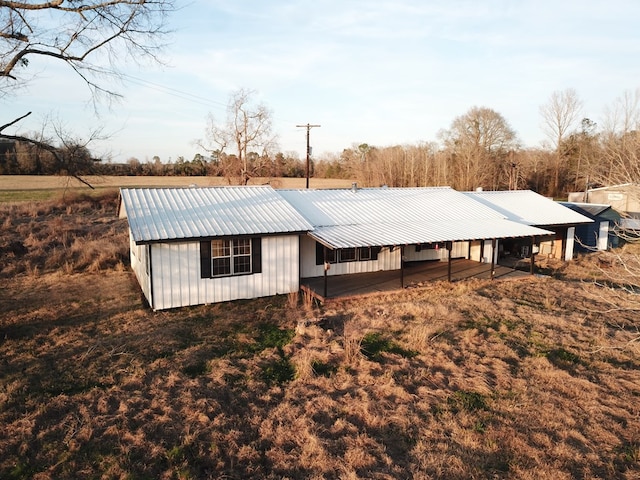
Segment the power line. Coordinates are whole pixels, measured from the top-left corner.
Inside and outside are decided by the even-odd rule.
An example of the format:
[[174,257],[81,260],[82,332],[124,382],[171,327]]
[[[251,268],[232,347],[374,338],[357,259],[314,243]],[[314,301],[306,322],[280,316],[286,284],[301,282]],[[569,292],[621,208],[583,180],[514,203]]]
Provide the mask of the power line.
[[313,125],[308,123],[305,125],[295,125],[299,128],[302,127],[306,128],[307,133],[306,134],[306,140],[307,144],[306,153],[306,188],[309,189],[309,179],[310,173],[309,175],[310,155],[310,132],[311,128],[320,127],[322,125]]

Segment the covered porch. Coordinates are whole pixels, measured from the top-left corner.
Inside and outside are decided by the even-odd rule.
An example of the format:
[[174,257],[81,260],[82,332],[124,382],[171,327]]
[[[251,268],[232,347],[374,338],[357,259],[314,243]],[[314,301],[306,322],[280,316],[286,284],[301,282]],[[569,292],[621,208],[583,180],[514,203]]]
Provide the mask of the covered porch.
[[405,263],[403,269],[354,274],[305,278],[301,278],[301,290],[307,293],[322,302],[328,299],[342,299],[375,293],[392,291],[436,281],[457,281],[472,278],[506,280],[526,277],[532,274],[528,271],[515,270],[506,266],[494,264],[492,277],[492,265],[462,258],[449,261],[430,261]]

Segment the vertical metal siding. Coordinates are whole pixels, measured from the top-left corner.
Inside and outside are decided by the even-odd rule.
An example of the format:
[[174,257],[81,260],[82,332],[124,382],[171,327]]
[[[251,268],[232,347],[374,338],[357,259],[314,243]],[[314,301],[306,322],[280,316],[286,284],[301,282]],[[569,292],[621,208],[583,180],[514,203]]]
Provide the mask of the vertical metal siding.
[[155,302],[154,309],[165,309],[191,305],[206,304],[241,299],[247,299],[296,292],[299,288],[297,260],[299,252],[297,235],[262,237],[262,253],[263,259],[262,272],[257,274],[215,278],[200,278],[200,261],[199,242],[177,243],[163,243],[153,244],[154,252],[154,267],[153,271],[155,290]]
[[143,246],[136,245],[130,230],[129,229],[130,247],[130,257],[131,267],[135,274],[145,297],[151,306],[153,307],[150,289],[150,279],[147,273],[145,263],[147,260],[147,249]]
[[574,247],[575,227],[572,226],[567,229],[567,236],[564,256],[563,260],[568,261],[573,259]]
[[453,242],[452,249],[452,258],[467,258],[468,256],[469,242],[464,241],[462,242]]
[[473,241],[472,243],[471,241],[470,256],[470,260],[476,261],[478,262],[482,262],[482,259],[480,255],[481,253],[481,241]]
[[601,251],[608,250],[609,221],[607,219],[606,221],[601,221],[598,227],[597,240],[597,249]]

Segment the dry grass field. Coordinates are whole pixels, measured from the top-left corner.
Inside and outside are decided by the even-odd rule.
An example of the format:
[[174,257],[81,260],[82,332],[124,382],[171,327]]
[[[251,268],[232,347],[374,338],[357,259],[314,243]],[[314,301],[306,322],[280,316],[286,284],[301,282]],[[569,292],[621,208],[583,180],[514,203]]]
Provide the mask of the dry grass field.
[[637,295],[626,292],[622,263],[627,253],[590,255],[568,265],[544,265],[551,276],[507,282],[474,281],[435,284],[387,295],[316,306],[292,295],[154,313],[145,307],[128,264],[126,224],[115,216],[116,196],[112,193],[94,196],[68,195],[62,200],[0,204],[0,479],[152,479],[399,479],[640,479],[640,324]]
[[[228,185],[227,180],[223,177],[199,176],[182,177],[178,176],[87,176],[83,177],[95,190],[91,191],[88,187],[72,177],[64,176],[7,175],[0,175],[0,202],[50,200],[60,196],[61,192],[82,193],[91,192],[95,195],[99,195],[116,190],[121,187],[186,187],[192,185],[197,185],[202,187]],[[250,179],[250,185],[270,185],[274,188],[306,188],[306,178],[272,178],[260,177]],[[351,186],[351,180],[312,178],[310,182],[310,188],[346,188]]]

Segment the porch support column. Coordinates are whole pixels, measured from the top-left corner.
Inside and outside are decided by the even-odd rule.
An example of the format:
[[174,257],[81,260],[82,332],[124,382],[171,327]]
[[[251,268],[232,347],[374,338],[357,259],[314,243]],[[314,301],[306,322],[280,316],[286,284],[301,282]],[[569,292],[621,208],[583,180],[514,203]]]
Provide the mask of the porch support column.
[[530,269],[530,274],[533,275],[535,270],[535,258],[534,247],[536,242],[535,241],[535,236],[532,236],[531,239],[530,256],[531,254]]
[[401,280],[401,287],[403,290],[404,286],[404,246],[400,246],[400,254],[401,270],[400,268],[401,274],[400,278]]
[[480,251],[479,262],[482,263],[483,263],[484,255],[485,239],[481,239],[480,246]]
[[328,295],[328,276],[327,272],[328,272],[327,251],[327,247],[323,245],[323,249],[324,271],[324,286],[323,297],[326,299]]
[[451,272],[452,258],[452,242],[446,242],[446,247],[448,254],[448,281],[451,282],[452,280]]
[[490,279],[493,280],[495,276],[495,264],[496,244],[496,239],[492,237],[492,241],[491,262],[491,270]]

